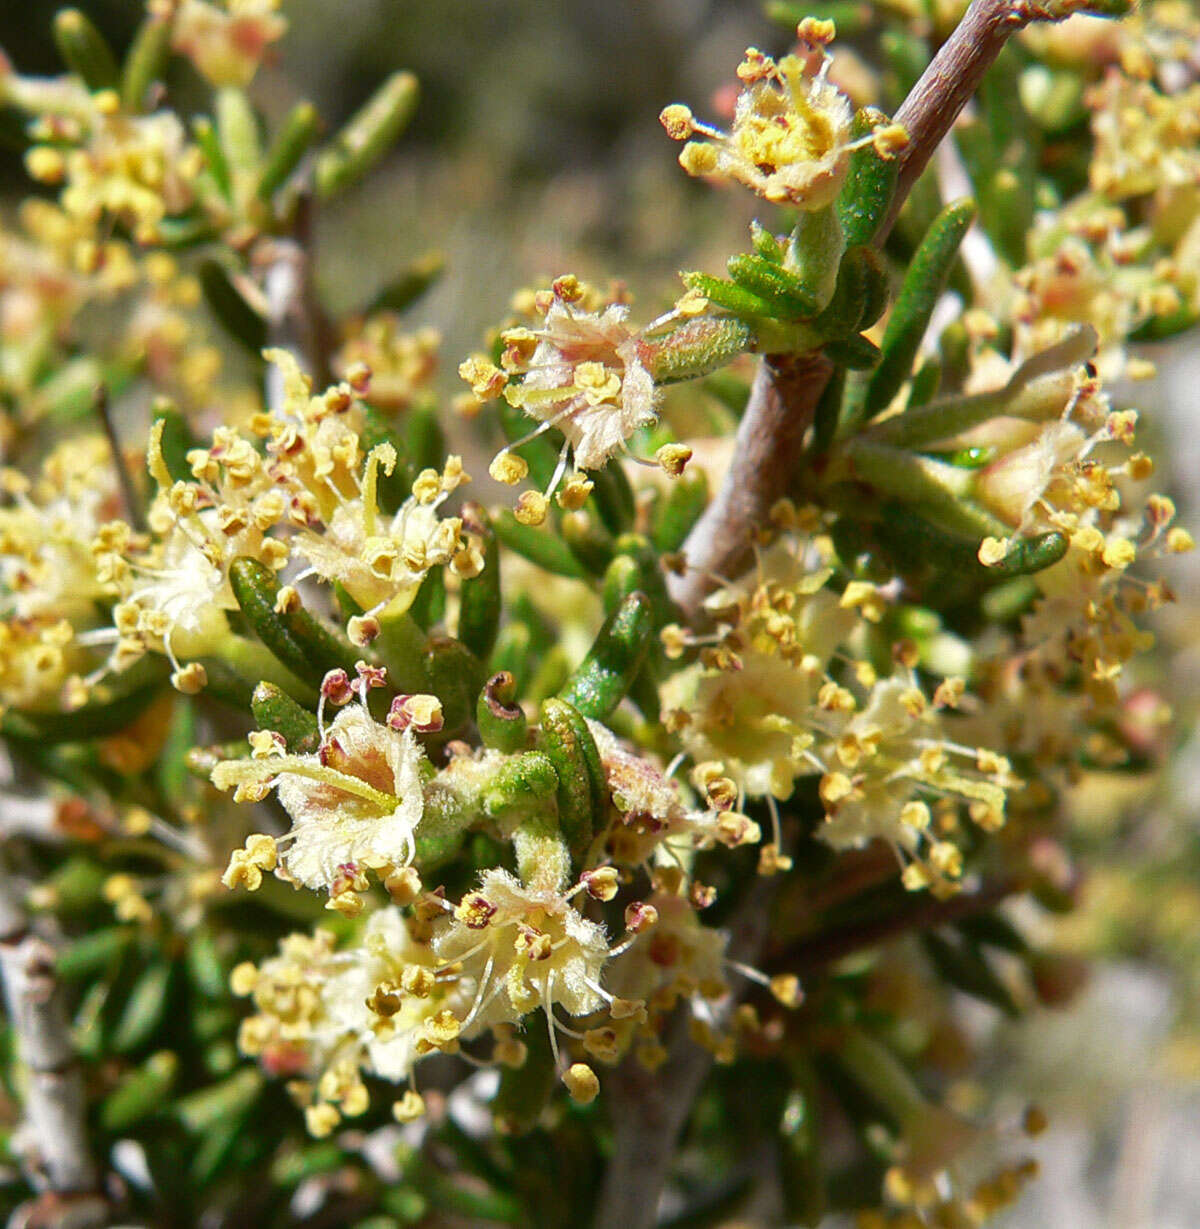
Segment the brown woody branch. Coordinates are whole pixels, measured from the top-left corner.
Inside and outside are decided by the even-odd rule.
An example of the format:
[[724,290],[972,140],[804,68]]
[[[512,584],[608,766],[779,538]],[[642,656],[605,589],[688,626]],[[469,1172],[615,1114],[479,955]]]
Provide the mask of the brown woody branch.
[[974,0],[956,29],[936,54],[897,112],[895,118],[909,133],[910,143],[902,154],[896,193],[887,219],[877,242],[886,238],[904,202],[920,175],[1009,39],[1032,20],[1051,15],[1028,0]]
[[877,946],[900,935],[932,930],[986,912],[1023,888],[1017,880],[1005,878],[984,883],[976,889],[942,900],[923,895],[916,897],[906,907],[880,917],[819,933],[795,944],[777,963],[790,972],[805,973],[824,967],[858,951]]
[[683,549],[690,568],[683,576],[672,576],[672,598],[694,617],[705,594],[722,578],[732,579],[740,572],[750,551],[752,530],[765,523],[772,505],[785,493],[802,457],[805,436],[821,394],[831,374],[833,365],[819,351],[806,354],[769,356],[760,364],[735,440],[732,462],[720,489],[692,531]]
[[75,1053],[55,971],[55,948],[30,930],[17,885],[0,870],[0,976],[5,1006],[25,1071],[24,1118],[17,1140],[23,1168],[38,1197],[17,1212],[11,1224],[49,1226],[83,1226],[106,1224],[109,1209],[100,1188],[100,1175],[88,1144],[83,1074]]
[[[605,1174],[594,1229],[648,1229],[656,1223],[658,1202],[672,1165],[680,1133],[714,1060],[712,1054],[688,1038],[688,1012],[683,1008],[676,1012],[664,1041],[669,1057],[662,1067],[652,1073],[631,1054],[605,1079],[605,1094],[613,1127],[613,1150]],[[776,880],[761,877],[751,885],[732,922],[727,952],[732,961],[754,962],[765,940]],[[733,994],[723,1008],[728,1018],[740,995]]]

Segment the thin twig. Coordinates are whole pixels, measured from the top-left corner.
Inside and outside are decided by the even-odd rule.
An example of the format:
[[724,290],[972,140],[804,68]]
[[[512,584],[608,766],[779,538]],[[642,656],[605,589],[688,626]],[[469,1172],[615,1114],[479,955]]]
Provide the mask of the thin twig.
[[55,971],[54,947],[30,930],[17,885],[0,869],[0,976],[6,1009],[27,1074],[19,1147],[25,1172],[39,1197],[17,1214],[11,1224],[73,1226],[98,1225],[107,1222],[107,1204],[100,1191],[100,1174],[89,1149],[83,1076],[72,1042]]
[[826,966],[852,953],[876,946],[900,935],[935,929],[985,912],[1022,889],[1023,885],[1009,877],[985,883],[975,890],[958,894],[945,900],[938,900],[923,894],[901,909],[884,916],[826,931],[799,941],[774,963],[790,972],[804,973]]
[[[292,235],[264,239],[256,249],[254,263],[258,267],[266,308],[268,345],[291,351],[319,387],[329,380],[330,326],[318,301],[313,280],[313,230],[312,197],[306,194],[299,198]],[[271,365],[266,375],[266,399],[269,408],[278,412],[284,405],[282,377],[278,369]]]

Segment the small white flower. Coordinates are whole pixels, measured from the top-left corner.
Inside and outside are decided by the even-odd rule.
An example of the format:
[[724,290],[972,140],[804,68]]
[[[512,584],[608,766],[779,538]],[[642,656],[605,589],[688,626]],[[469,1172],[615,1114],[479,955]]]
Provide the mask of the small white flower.
[[411,729],[399,732],[374,721],[363,706],[355,703],[337,714],[317,753],[223,762],[214,768],[211,780],[221,790],[237,786],[244,796],[257,797],[273,786],[293,822],[292,830],[279,843],[287,848],[282,859],[288,873],[310,888],[332,889],[339,880],[358,871],[408,865],[415,854],[415,832],[424,813],[422,770],[425,756]]
[[[510,382],[504,392],[507,400],[541,423],[560,429],[572,450],[576,465],[583,470],[599,469],[625,446],[626,441],[639,429],[656,421],[658,395],[652,377],[640,358],[637,335],[626,325],[627,307],[614,303],[597,312],[582,311],[573,303],[555,293],[540,329],[506,334],[510,355],[519,354],[516,369],[524,374],[521,383]],[[529,342],[537,342],[525,358]]]
[[568,898],[552,890],[527,889],[509,872],[495,868],[484,873],[478,891],[469,894],[455,912],[438,923],[432,947],[445,963],[463,963],[462,984],[474,987],[474,1005],[463,1023],[462,1034],[465,1039],[496,1023],[514,1023],[539,1006],[549,1015],[557,1004],[571,1016],[582,1016],[601,1009],[609,997],[600,986],[601,971],[610,954],[603,927],[583,917]]

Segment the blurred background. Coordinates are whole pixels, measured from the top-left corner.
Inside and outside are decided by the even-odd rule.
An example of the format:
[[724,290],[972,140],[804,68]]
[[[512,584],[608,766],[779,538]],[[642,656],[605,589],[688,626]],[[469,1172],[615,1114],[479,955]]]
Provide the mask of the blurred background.
[[[741,248],[755,201],[748,194],[715,191],[683,176],[656,117],[664,104],[681,99],[709,112],[747,44],[778,52],[787,45],[786,30],[766,20],[753,0],[287,0],[291,29],[253,89],[258,106],[273,119],[306,97],[335,128],[396,68],[412,69],[422,81],[422,104],[406,138],[380,171],[333,205],[317,226],[318,284],[331,309],[340,313],[365,303],[396,272],[432,249],[446,254],[446,274],[411,312],[411,327],[433,326],[444,339],[439,385],[448,396],[462,391],[454,368],[504,314],[514,289],[569,270],[603,283],[618,277],[634,292],[636,318],[646,320],[674,300],[680,266],[718,271],[728,253]],[[1017,1112],[1031,1096],[1047,1108],[1052,1128],[1033,1145],[1044,1172],[1004,1224],[1024,1227],[1186,1229],[1200,1223],[1200,747],[1193,718],[1200,687],[1200,559],[1176,562],[1170,578],[1181,600],[1159,620],[1159,656],[1146,685],[1165,686],[1181,748],[1166,784],[1091,782],[1081,808],[1094,863],[1081,910],[1042,935],[1060,956],[1045,972],[1061,979],[1061,1009],[1036,1008],[1016,1025],[964,1001],[985,1079]],[[1200,436],[1195,429],[1200,347],[1194,336],[1154,354],[1161,374],[1128,397],[1150,420],[1154,454],[1173,460],[1160,489],[1172,489],[1193,532]],[[0,6],[0,46],[26,73],[58,71],[50,30],[57,3],[4,1]],[[118,49],[126,46],[143,9],[140,0],[87,0],[84,7]],[[0,208],[7,217],[30,189],[17,156],[1,154]],[[185,114],[207,95],[178,60],[171,99]],[[965,1082],[955,1095],[965,1108],[989,1098]],[[1095,957],[1085,979],[1075,957]],[[1028,922],[1046,931],[1045,914]]]

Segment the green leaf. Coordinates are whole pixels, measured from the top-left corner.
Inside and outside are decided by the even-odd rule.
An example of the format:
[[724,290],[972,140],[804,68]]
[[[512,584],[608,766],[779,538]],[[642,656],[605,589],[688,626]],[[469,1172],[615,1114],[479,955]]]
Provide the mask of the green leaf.
[[826,305],[819,300],[816,289],[806,284],[800,277],[760,256],[752,254],[738,254],[729,258],[727,265],[730,276],[738,285],[766,302],[770,307],[769,315],[787,321],[810,319],[818,314]]
[[230,565],[230,583],[239,607],[258,637],[280,663],[302,680],[318,687],[328,670],[341,668],[353,675],[357,660],[367,655],[337,633],[323,625],[300,605],[284,613],[277,612],[275,608],[279,586],[277,577],[266,565],[248,556],[240,556]]
[[1069,541],[1065,535],[1054,531],[1016,539],[1002,560],[997,564],[988,566],[987,571],[1006,578],[1028,575],[1052,566],[1064,557],[1069,547]]
[[[836,202],[836,209],[848,247],[870,244],[875,238],[891,207],[900,165],[898,157],[885,158],[869,143],[851,152],[848,171]],[[851,135],[857,141],[890,122],[887,114],[875,107],[864,107],[855,114]]]
[[764,12],[768,18],[789,28],[789,33],[794,34],[797,24],[806,17],[813,16],[823,20],[831,20],[835,23],[838,34],[843,37],[859,34],[870,28],[874,18],[871,4],[863,0],[826,0],[822,3],[811,3],[807,0],[768,0]]
[[259,177],[256,192],[261,202],[270,202],[278,189],[284,185],[315,140],[320,130],[320,119],[315,107],[309,102],[303,101],[296,104],[288,115],[266,155]]
[[159,1051],[121,1079],[117,1086],[103,1101],[100,1108],[100,1124],[108,1132],[124,1131],[144,1119],[162,1111],[166,1103],[178,1073],[179,1057],[171,1051]]
[[508,508],[499,508],[493,514],[492,525],[497,537],[507,547],[535,564],[541,569],[558,575],[581,579],[588,574],[560,536],[546,529],[520,524]]
[[679,550],[693,527],[707,507],[709,492],[707,476],[702,469],[692,468],[670,483],[666,494],[655,507],[650,534],[655,549],[662,553],[671,553]]
[[230,336],[256,357],[260,357],[267,340],[267,328],[265,319],[245,298],[224,266],[215,259],[202,261],[198,269],[198,276],[206,302],[214,317]]
[[884,281],[880,257],[871,247],[859,246],[847,250],[839,268],[835,291],[827,307],[808,326],[818,339],[818,344],[847,339],[869,325],[872,312],[877,311],[882,301],[881,292]]
[[844,369],[836,369],[827,383],[818,402],[814,417],[812,452],[816,456],[824,456],[833,442],[837,429],[846,388],[846,374]]
[[784,248],[777,237],[765,228],[756,220],[752,220],[750,227],[752,245],[757,253],[764,258],[776,264],[782,264],[785,253]]
[[162,422],[163,426],[160,441],[163,460],[173,481],[193,481],[193,475],[186,456],[189,451],[199,446],[198,442],[192,434],[185,418],[172,403],[160,399],[153,408],[153,423]]
[[501,764],[484,791],[482,802],[485,813],[493,819],[519,813],[546,811],[543,803],[556,797],[559,784],[557,773],[551,760],[541,751],[528,751],[512,755]]
[[216,125],[223,156],[228,166],[234,188],[255,176],[262,160],[259,122],[245,90],[237,86],[221,86],[216,93]]
[[415,76],[408,72],[398,72],[391,75],[360,110],[349,121],[328,148],[319,155],[315,168],[315,184],[319,198],[327,199],[357,183],[383,158],[408,125],[415,113],[419,95],[419,86]]
[[480,662],[486,662],[490,656],[498,634],[502,605],[500,563],[498,542],[486,512],[480,504],[472,502],[464,505],[462,513],[465,527],[474,536],[480,538],[484,557],[484,567],[479,575],[462,581],[457,636]]
[[451,637],[432,635],[427,641],[422,660],[422,668],[426,689],[441,700],[444,716],[443,739],[459,733],[474,716],[476,699],[484,681],[485,673],[482,664],[466,645]]
[[590,471],[589,476],[594,488],[588,504],[594,506],[606,528],[615,536],[625,532],[633,525],[636,512],[635,495],[623,465],[613,462],[598,470]]
[[105,39],[84,13],[77,9],[62,9],[54,16],[53,29],[56,46],[69,70],[79,76],[91,92],[115,88],[118,83],[117,63]]
[[215,126],[208,117],[200,116],[192,121],[193,134],[204,156],[208,170],[219,191],[226,201],[232,201],[232,176]]
[[289,754],[303,754],[315,752],[319,744],[319,729],[316,716],[271,682],[262,682],[255,688],[251,701],[251,710],[259,729],[274,731],[282,735]]
[[936,358],[927,358],[918,368],[911,383],[906,412],[922,407],[932,401],[937,394],[941,379],[941,365]]
[[113,1033],[112,1047],[115,1052],[121,1054],[136,1050],[156,1032],[165,1017],[173,969],[171,963],[151,964],[135,983]]
[[848,245],[836,209],[830,205],[817,210],[800,212],[789,240],[785,268],[806,299],[816,308],[806,314],[811,316],[824,309],[829,303],[835,291],[840,263]]
[[881,352],[869,339],[861,335],[853,335],[826,343],[824,350],[827,356],[840,367],[851,370],[870,370],[875,368],[881,360]]
[[579,712],[566,701],[549,697],[541,704],[538,746],[554,765],[558,778],[557,796],[559,825],[575,864],[579,865],[587,853],[595,834],[603,826],[607,799],[607,786],[598,750],[588,725]]
[[447,591],[445,579],[445,570],[442,566],[430,569],[425,575],[407,613],[409,618],[424,630],[430,630],[441,624],[445,618],[447,606]]
[[889,404],[911,374],[913,363],[935,307],[942,294],[961,243],[976,214],[975,202],[965,199],[947,206],[933,223],[909,265],[888,322],[882,345],[883,357],[868,386],[861,418],[872,419]]
[[445,267],[445,255],[440,251],[430,251],[419,257],[381,288],[365,309],[365,315],[383,311],[402,312],[418,300],[440,277]]
[[[402,437],[394,424],[381,411],[368,404],[364,409],[360,442],[364,455],[381,445],[388,445],[395,451],[396,460],[391,474],[387,474],[381,465],[376,472],[376,497],[380,511],[393,516],[409,496],[415,475],[409,452],[409,441]],[[429,449],[429,445],[421,440],[420,445],[423,457]],[[426,467],[423,460],[421,468]]]
[[601,576],[613,558],[614,541],[612,536],[595,515],[586,510],[565,513],[560,521],[559,530],[562,539],[582,568],[594,576]]
[[583,716],[603,721],[625,696],[646,659],[654,631],[655,617],[650,599],[641,592],[629,595],[607,618],[589,652],[562,691],[561,698],[572,704]]
[[190,1133],[197,1135],[206,1133],[221,1122],[243,1117],[258,1098],[264,1086],[264,1078],[256,1067],[244,1067],[224,1080],[181,1098],[172,1106],[172,1112]]
[[139,27],[124,60],[121,71],[121,97],[123,109],[135,115],[145,110],[148,92],[152,84],[160,79],[166,66],[170,51],[171,22],[169,18],[153,15],[147,17]]
[[956,945],[934,932],[927,932],[921,936],[922,945],[937,974],[952,986],[973,997],[979,998],[1014,1018],[1020,1015],[1020,1010],[1009,989],[999,978],[977,946],[966,938]]
[[99,929],[75,939],[59,949],[55,963],[55,970],[60,979],[67,982],[81,981],[105,972],[111,974],[133,939],[133,928],[126,925],[117,925]]
[[515,701],[516,689],[514,676],[509,671],[499,671],[492,676],[481,690],[476,708],[476,719],[482,742],[488,748],[510,753],[526,750],[528,738],[527,723],[524,711]]
[[772,304],[766,299],[736,283],[700,272],[685,272],[681,276],[686,287],[699,291],[711,304],[741,317],[770,317],[773,313]]

